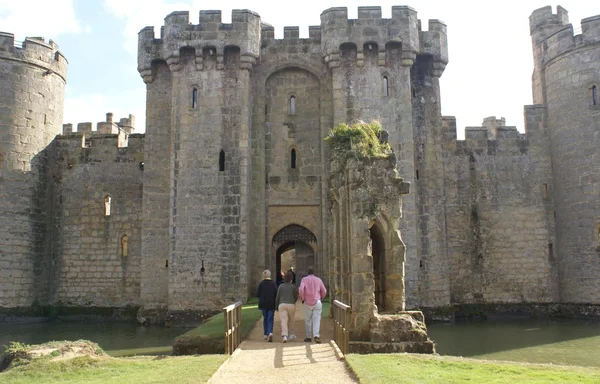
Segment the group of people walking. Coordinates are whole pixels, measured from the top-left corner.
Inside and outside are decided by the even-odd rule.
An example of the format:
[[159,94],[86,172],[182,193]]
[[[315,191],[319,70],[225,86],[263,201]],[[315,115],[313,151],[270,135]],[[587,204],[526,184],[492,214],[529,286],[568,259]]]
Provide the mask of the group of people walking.
[[322,310],[322,300],[327,292],[322,280],[314,274],[314,267],[307,267],[307,274],[301,281],[299,289],[294,283],[295,275],[291,269],[284,276],[283,282],[278,288],[276,284],[271,278],[270,270],[263,271],[262,280],[258,287],[256,295],[260,298],[258,305],[263,315],[263,321],[264,339],[269,342],[273,342],[273,328],[275,311],[279,312],[282,330],[281,335],[283,344],[296,338],[294,330],[294,319],[297,299],[301,299],[303,306],[305,333],[305,342],[311,342],[320,343],[320,322]]

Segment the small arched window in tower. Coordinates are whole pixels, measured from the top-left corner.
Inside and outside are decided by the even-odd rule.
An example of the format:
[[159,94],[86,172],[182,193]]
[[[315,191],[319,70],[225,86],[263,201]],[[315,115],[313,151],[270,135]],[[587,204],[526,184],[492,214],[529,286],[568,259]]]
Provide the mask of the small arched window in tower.
[[111,198],[108,194],[104,199],[104,215],[106,216],[110,216],[111,214]]
[[383,78],[383,95],[384,97],[388,97],[389,95],[388,78],[389,77],[385,76]]
[[198,90],[195,88],[194,87],[192,94],[192,108],[196,109],[198,105]]
[[219,156],[219,171],[221,171],[221,172],[225,170],[225,154],[224,150],[221,150]]
[[291,95],[289,99],[289,105],[290,115],[295,115],[296,113],[296,100],[295,96]]
[[593,85],[591,89],[592,93],[592,99],[593,105],[598,105],[598,97],[597,86],[595,85]]
[[128,256],[128,238],[126,234],[122,236],[121,241],[121,256],[124,257]]
[[296,151],[295,149],[291,149],[290,161],[290,165],[292,169],[295,169],[296,167]]

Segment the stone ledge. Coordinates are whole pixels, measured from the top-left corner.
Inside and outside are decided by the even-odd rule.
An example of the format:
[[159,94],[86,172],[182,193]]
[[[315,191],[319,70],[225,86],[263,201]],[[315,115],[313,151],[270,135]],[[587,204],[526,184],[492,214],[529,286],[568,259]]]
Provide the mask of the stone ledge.
[[435,348],[435,344],[430,340],[422,342],[375,343],[373,342],[350,342],[349,346],[351,353],[365,354],[382,353],[410,353],[431,354],[436,353]]

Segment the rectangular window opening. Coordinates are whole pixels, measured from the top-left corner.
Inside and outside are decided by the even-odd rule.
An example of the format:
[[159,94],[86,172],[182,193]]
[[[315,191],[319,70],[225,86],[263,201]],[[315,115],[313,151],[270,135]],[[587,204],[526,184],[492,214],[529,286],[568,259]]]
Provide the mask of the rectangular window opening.
[[546,199],[548,198],[548,184],[544,183],[542,186],[543,198]]

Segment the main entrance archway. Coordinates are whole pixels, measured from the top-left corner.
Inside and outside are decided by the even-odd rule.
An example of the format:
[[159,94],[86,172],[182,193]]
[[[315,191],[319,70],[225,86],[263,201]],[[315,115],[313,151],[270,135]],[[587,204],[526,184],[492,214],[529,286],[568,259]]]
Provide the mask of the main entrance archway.
[[306,270],[309,265],[315,267],[315,253],[317,242],[316,236],[309,230],[302,226],[295,224],[291,224],[278,231],[273,237],[272,244],[274,252],[275,275],[278,281],[282,279],[282,274],[292,268],[296,274],[296,279],[295,283],[298,285],[302,277],[306,274]]

